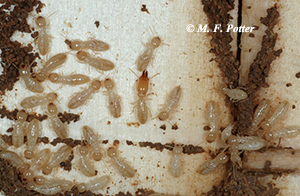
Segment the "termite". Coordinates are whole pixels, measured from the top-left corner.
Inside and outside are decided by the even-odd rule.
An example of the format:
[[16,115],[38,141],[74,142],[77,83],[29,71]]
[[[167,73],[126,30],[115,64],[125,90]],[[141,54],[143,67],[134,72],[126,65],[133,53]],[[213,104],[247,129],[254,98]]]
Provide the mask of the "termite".
[[52,57],[47,61],[46,61],[41,70],[37,73],[36,74],[36,79],[40,82],[45,81],[50,71],[52,71],[57,68],[61,65],[66,61],[67,57],[66,53],[60,53],[56,55],[55,55]]
[[0,150],[5,150],[8,146],[6,142],[1,138],[1,134],[0,137]]
[[171,91],[171,92],[164,107],[162,108],[160,113],[158,115],[159,120],[163,121],[168,119],[173,110],[176,108],[179,102],[181,96],[182,90],[180,86],[180,85],[176,87]]
[[50,174],[51,173],[53,168],[57,166],[62,162],[67,159],[67,157],[71,154],[72,150],[72,148],[71,147],[67,145],[63,145],[55,152],[50,162],[47,164],[42,168],[42,172],[46,175]]
[[83,135],[85,140],[92,146],[93,150],[94,150],[92,154],[92,158],[96,161],[100,161],[102,158],[102,154],[100,148],[100,144],[96,134],[95,133],[90,127],[86,126],[84,126],[83,129]]
[[20,102],[21,107],[26,108],[33,108],[37,106],[46,104],[47,103],[55,101],[57,98],[57,94],[52,92],[42,96],[31,96],[24,99]]
[[29,124],[29,125],[26,131],[27,139],[27,148],[24,152],[24,157],[27,159],[31,159],[35,156],[34,153],[35,148],[37,143],[37,138],[40,136],[41,132],[41,128],[42,128],[40,123],[41,122],[36,119],[33,119]]
[[33,92],[38,93],[42,93],[44,90],[43,86],[34,78],[31,77],[30,70],[30,66],[28,67],[24,67],[19,69],[19,74],[20,76],[24,81],[27,89]]
[[265,138],[268,140],[273,140],[281,138],[289,138],[294,137],[300,134],[300,127],[298,126],[287,126],[289,127],[285,127],[279,130],[273,132],[271,131],[267,131],[266,135],[265,133]]
[[39,51],[41,55],[46,55],[50,50],[51,37],[47,32],[47,26],[48,26],[44,17],[40,16],[35,20],[35,22],[39,29],[40,28],[39,34],[36,40]]
[[48,79],[53,83],[59,83],[73,86],[78,85],[84,84],[89,82],[90,80],[91,79],[87,76],[82,74],[73,74],[65,76],[59,75],[56,73],[51,73],[48,75]]
[[58,114],[59,113],[56,105],[52,103],[49,103],[47,108],[48,110],[51,122],[51,128],[54,130],[58,137],[61,137],[59,138],[63,139],[67,138],[68,134],[68,128],[66,124],[65,124],[59,119]]
[[237,136],[237,141],[239,144],[237,146],[238,149],[241,150],[247,150],[249,151],[258,150],[266,146],[267,144],[267,142],[263,139],[259,137],[254,136],[250,137],[252,136],[245,137]]
[[97,174],[97,170],[95,170],[94,166],[90,163],[87,157],[88,153],[88,148],[85,146],[80,146],[78,149],[80,155],[79,164],[79,169],[84,175],[88,177],[92,177],[96,175]]
[[221,140],[226,144],[226,140],[232,135],[232,130],[234,126],[235,125],[230,124],[232,125],[227,126],[222,132],[221,136]]
[[32,160],[31,162],[31,166],[30,168],[34,171],[40,170],[42,168],[47,164],[51,157],[51,153],[49,149],[47,148],[44,149],[38,153],[36,155]]
[[180,157],[182,153],[183,150],[181,146],[180,145],[176,145],[173,149],[173,153],[174,157],[172,162],[171,165],[170,169],[173,176],[175,177],[179,177],[179,176],[181,172],[181,164]]
[[14,125],[13,126],[12,137],[12,141],[13,145],[17,148],[24,144],[24,140],[25,132],[24,130],[26,126],[27,128],[26,118],[27,120],[27,115],[25,111],[18,111],[17,115],[17,119]]
[[89,88],[86,89],[81,92],[75,93],[71,99],[68,104],[68,107],[71,109],[75,109],[82,105],[83,104],[90,98],[92,94],[99,90],[101,86],[101,82],[98,80],[93,80],[90,84]]
[[11,164],[15,167],[22,173],[29,169],[30,165],[29,164],[24,162],[20,156],[14,152],[6,150],[0,152],[0,158],[5,159]]
[[205,164],[201,165],[199,170],[198,171],[200,174],[205,175],[209,173],[210,173],[215,170],[218,165],[225,163],[229,160],[229,156],[223,151],[221,152],[213,159],[204,163]]
[[258,128],[258,126],[261,122],[266,116],[270,108],[270,100],[266,99],[261,102],[256,109],[254,114],[253,117],[252,123],[249,129],[249,134],[254,134],[255,132]]
[[274,112],[272,116],[268,119],[264,121],[260,124],[261,128],[266,131],[269,131],[272,126],[278,121],[284,117],[284,116],[287,112],[290,105],[288,101],[283,101],[277,108]]
[[207,142],[211,143],[211,142],[215,141],[218,136],[219,132],[219,106],[215,101],[211,101],[207,104],[206,111],[206,117],[209,123],[211,129],[206,137]]
[[119,118],[121,115],[121,99],[119,95],[115,92],[115,83],[112,79],[108,78],[104,81],[104,86],[107,90],[106,93],[108,96],[108,107],[111,114],[114,118]]
[[110,176],[106,175],[99,177],[94,179],[87,183],[82,183],[78,184],[78,190],[79,192],[83,192],[87,190],[91,191],[92,192],[98,191],[102,189],[107,186],[110,181]]
[[238,88],[232,89],[230,89],[224,86],[221,86],[221,91],[225,94],[230,98],[233,100],[238,101],[240,101],[246,99],[248,96],[248,94],[244,91]]
[[98,58],[100,57],[92,57],[89,53],[82,51],[78,51],[76,55],[80,63],[83,63],[88,64],[96,69],[100,71],[108,71],[114,69],[115,66],[114,63],[106,59]]
[[235,164],[240,167],[242,167],[242,162],[239,151],[239,144],[236,142],[232,143],[232,144],[230,148],[230,158],[231,162]]
[[32,182],[27,183],[26,188],[29,190],[33,190],[46,195],[54,195],[61,192],[69,190],[72,188],[73,184],[72,182],[67,180],[62,180],[54,179],[52,180],[47,180],[44,184],[40,185],[36,184]]
[[110,47],[109,44],[106,43],[102,41],[91,38],[90,40],[84,41],[78,40],[80,39],[70,40],[66,39],[65,42],[69,47],[72,50],[78,51],[88,49],[95,51],[105,51],[109,50]]
[[117,152],[115,148],[113,147],[109,147],[107,151],[107,154],[111,159],[114,165],[118,170],[124,177],[133,177],[135,174],[136,173],[132,167],[128,164],[121,158],[117,155]]

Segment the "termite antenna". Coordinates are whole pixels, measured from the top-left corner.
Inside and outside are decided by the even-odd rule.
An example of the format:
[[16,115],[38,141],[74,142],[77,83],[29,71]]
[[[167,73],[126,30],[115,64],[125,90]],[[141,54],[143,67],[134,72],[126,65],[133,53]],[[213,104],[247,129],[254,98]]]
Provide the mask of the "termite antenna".
[[129,69],[133,74],[137,76],[138,79],[139,77],[130,67]]

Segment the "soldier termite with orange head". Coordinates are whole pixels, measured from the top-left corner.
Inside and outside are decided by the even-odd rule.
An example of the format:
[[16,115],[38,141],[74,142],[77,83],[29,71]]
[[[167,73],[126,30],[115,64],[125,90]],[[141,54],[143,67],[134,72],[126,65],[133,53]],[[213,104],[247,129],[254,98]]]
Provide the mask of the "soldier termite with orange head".
[[92,147],[94,151],[92,154],[92,158],[96,161],[100,161],[102,159],[102,155],[100,147],[100,144],[97,136],[93,130],[89,127],[88,126],[84,126],[83,129],[83,134],[84,138]]
[[[30,67],[31,65],[28,67],[24,67],[19,69],[19,74],[20,76],[24,81],[27,89],[33,92],[37,93],[41,93],[45,90],[44,89],[40,83],[34,78],[31,77],[30,71]],[[33,61],[32,64],[34,63]]]
[[107,154],[111,159],[113,163],[113,164],[124,177],[133,177],[135,175],[136,171],[134,171],[134,169],[121,158],[119,156],[117,153],[117,150],[113,147],[111,147],[107,149]]
[[200,174],[204,175],[210,173],[215,170],[218,165],[226,163],[229,159],[229,156],[223,151],[221,152],[213,159],[204,163],[205,164],[201,165],[198,171]]
[[52,57],[47,61],[46,61],[41,70],[37,73],[36,74],[36,79],[41,82],[45,80],[48,76],[49,72],[52,71],[57,68],[61,65],[66,61],[67,57],[66,53],[60,53],[58,54],[57,54]]
[[47,33],[47,26],[48,26],[45,18],[41,16],[40,16],[36,18],[35,22],[39,29],[40,29],[39,34],[36,40],[39,51],[41,55],[45,55],[50,51],[51,37],[52,36]]
[[69,47],[72,50],[78,51],[81,50],[89,49],[95,51],[105,51],[109,50],[110,47],[109,44],[106,43],[102,41],[91,38],[90,40],[86,41],[82,41],[78,39],[72,40],[70,40],[66,39],[65,42]]
[[95,170],[94,166],[91,164],[87,156],[89,150],[87,146],[80,146],[78,149],[80,155],[79,164],[79,169],[84,175],[88,177],[92,177],[96,175],[97,175],[97,170]]
[[101,86],[101,82],[98,80],[93,80],[90,84],[89,88],[86,89],[81,92],[75,93],[72,97],[68,104],[68,107],[71,109],[75,109],[83,104],[90,98],[92,94],[99,90]]
[[90,192],[95,192],[100,190],[107,186],[110,181],[110,176],[106,175],[94,179],[88,182],[78,184],[78,186],[77,187],[79,192],[83,192],[87,190],[92,191]]
[[78,51],[76,55],[80,63],[88,64],[93,67],[99,71],[108,71],[114,69],[115,66],[114,63],[106,59],[99,58],[95,57],[92,57],[89,53],[82,51]]
[[34,157],[35,156],[34,152],[37,142],[37,138],[40,136],[41,132],[41,123],[37,119],[33,119],[29,124],[28,128],[26,129],[27,141],[27,148],[24,152],[24,156],[26,159],[30,159]]
[[246,99],[248,96],[248,94],[244,91],[238,88],[232,89],[227,88],[227,87],[222,85],[221,87],[221,91],[225,94],[231,99],[235,101],[240,101]]
[[48,110],[51,122],[51,128],[54,130],[58,137],[61,137],[59,138],[63,139],[67,138],[68,134],[68,128],[66,124],[65,124],[59,119],[58,114],[59,113],[56,105],[52,103],[49,103],[48,106]]
[[206,117],[209,123],[211,129],[210,130],[206,138],[206,140],[210,143],[214,141],[215,141],[219,134],[219,106],[215,101],[211,101],[207,104],[206,111]]
[[266,120],[263,121],[260,125],[261,128],[265,131],[269,131],[274,124],[281,119],[282,119],[287,112],[290,105],[288,101],[283,101],[277,108],[274,112],[272,116]]
[[46,175],[50,174],[51,173],[53,168],[57,166],[62,162],[67,159],[67,157],[71,154],[72,150],[72,148],[71,147],[67,145],[63,145],[55,152],[50,162],[45,165],[42,169],[42,172]]
[[104,86],[107,90],[106,93],[108,96],[108,103],[109,103],[108,107],[110,112],[114,118],[117,118],[121,116],[121,99],[119,95],[115,92],[115,83],[112,79],[108,78],[104,81]]
[[172,112],[177,106],[179,102],[181,96],[182,90],[180,86],[176,86],[171,92],[164,107],[162,108],[160,113],[158,115],[159,120],[161,120],[163,121],[169,118],[169,117]]
[[13,145],[17,148],[24,144],[24,139],[25,133],[24,129],[26,129],[27,125],[26,121],[27,117],[27,115],[25,111],[19,111],[17,114],[17,119],[14,125],[13,126],[12,137],[12,141]]
[[72,86],[84,84],[89,82],[90,80],[90,78],[88,76],[80,74],[73,74],[65,76],[60,75],[56,73],[50,73],[48,77],[49,81],[53,83],[59,83],[67,85],[71,85]]
[[21,107],[26,108],[33,108],[37,106],[46,104],[47,103],[55,101],[57,98],[57,94],[52,92],[53,93],[48,93],[47,95],[43,96],[31,96],[24,99],[20,102]]
[[182,153],[183,149],[182,150],[182,146],[178,145],[174,145],[176,146],[173,149],[173,153],[174,157],[172,162],[171,165],[170,169],[173,176],[175,177],[179,177],[179,176],[181,172],[181,164],[180,157]]

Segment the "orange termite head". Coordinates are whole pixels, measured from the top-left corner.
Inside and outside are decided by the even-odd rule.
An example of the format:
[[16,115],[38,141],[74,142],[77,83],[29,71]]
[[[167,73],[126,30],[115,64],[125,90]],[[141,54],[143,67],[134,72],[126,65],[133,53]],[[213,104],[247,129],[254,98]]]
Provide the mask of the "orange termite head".
[[148,73],[147,70],[144,70],[141,76],[138,80],[138,83],[137,88],[138,94],[142,95],[146,95],[147,91],[148,91],[149,83]]

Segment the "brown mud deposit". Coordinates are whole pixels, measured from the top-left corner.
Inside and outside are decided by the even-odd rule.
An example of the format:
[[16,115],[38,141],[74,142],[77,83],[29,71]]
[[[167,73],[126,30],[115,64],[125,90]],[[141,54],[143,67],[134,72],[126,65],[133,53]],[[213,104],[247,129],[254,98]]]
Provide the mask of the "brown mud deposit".
[[59,119],[64,123],[67,122],[68,125],[71,121],[76,122],[79,120],[80,120],[80,115],[71,113],[67,113],[66,110],[63,114],[61,113],[58,114]]
[[[1,106],[3,107],[0,110],[1,119],[2,118],[6,117],[10,120],[17,120],[17,117],[16,117],[19,110],[17,109],[16,109],[12,111],[7,110],[5,106]],[[28,116],[27,117],[26,121],[30,122],[31,121],[34,119],[36,119],[40,121],[42,121],[46,119],[47,119],[47,115],[38,114],[34,113],[30,113],[30,114],[27,113]]]
[[71,156],[70,154],[67,160],[60,163],[60,166],[65,170],[70,171],[72,168],[72,163],[71,162],[73,159],[74,158],[73,151],[72,152]]
[[[254,99],[261,87],[269,87],[265,79],[267,78],[273,60],[280,56],[282,49],[275,51],[274,48],[277,38],[277,34],[273,32],[273,28],[277,24],[279,16],[276,4],[273,7],[267,10],[267,16],[262,18],[261,21],[267,28],[261,44],[261,50],[258,52],[254,61],[251,65],[249,71],[247,84],[245,90],[248,95],[247,99],[237,102],[232,102],[227,96],[226,101],[226,106],[231,109],[231,114],[235,122],[237,129],[236,133],[240,135],[245,135],[252,122],[252,119],[255,107]],[[227,86],[235,88],[239,87],[239,70],[240,64],[239,59],[235,58],[231,49],[230,43],[232,39],[230,32],[226,32],[227,25],[232,17],[227,13],[235,8],[233,0],[228,1],[224,0],[201,0],[204,6],[203,10],[207,14],[210,29],[213,30],[216,24],[221,24],[221,31],[208,33],[212,37],[210,43],[212,47],[210,51],[216,55],[214,59],[217,63],[222,73],[224,82]],[[230,161],[227,175],[218,187],[214,187],[212,191],[208,192],[207,195],[274,195],[278,194],[279,190],[275,188],[270,183],[266,186],[261,184],[258,180],[257,173],[245,173],[241,170],[237,170]]]
[[[139,142],[139,146],[142,147],[150,147],[152,149],[158,150],[162,152],[164,148],[165,149],[172,151],[175,144],[173,143],[167,143],[164,145],[160,143],[144,142]],[[185,145],[183,147],[183,153],[188,154],[193,154],[202,153],[206,151],[200,146],[186,145]]]
[[52,141],[49,143],[54,146],[55,146],[59,143],[63,143],[73,148],[78,145],[81,145],[81,142],[83,141],[79,140],[75,140],[71,138],[68,138],[62,139],[59,137],[57,138],[56,138]]

